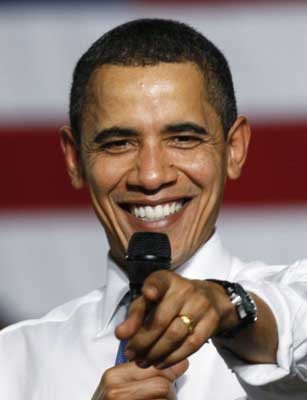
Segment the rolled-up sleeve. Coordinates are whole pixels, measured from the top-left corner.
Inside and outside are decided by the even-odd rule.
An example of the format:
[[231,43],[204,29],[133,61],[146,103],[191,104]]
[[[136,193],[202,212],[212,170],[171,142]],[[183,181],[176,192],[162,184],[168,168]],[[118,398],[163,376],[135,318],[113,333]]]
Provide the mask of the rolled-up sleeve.
[[238,282],[247,290],[255,294],[264,300],[271,309],[276,319],[279,339],[276,364],[248,364],[237,358],[230,352],[222,349],[218,349],[229,367],[233,370],[251,398],[259,399],[265,394],[271,399],[307,399],[307,259],[288,266],[270,266],[258,263],[249,264],[237,274],[234,279]]

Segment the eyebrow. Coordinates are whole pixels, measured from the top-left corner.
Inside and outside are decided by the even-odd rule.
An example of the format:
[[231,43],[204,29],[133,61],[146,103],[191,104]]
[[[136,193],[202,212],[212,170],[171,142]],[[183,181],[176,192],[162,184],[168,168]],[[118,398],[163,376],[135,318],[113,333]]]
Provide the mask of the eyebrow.
[[[94,142],[96,143],[100,143],[107,139],[118,138],[128,138],[134,137],[138,135],[137,131],[131,128],[120,127],[118,126],[112,126],[114,127],[107,128],[100,131],[95,137]],[[183,122],[185,123],[170,124],[165,127],[162,131],[162,133],[173,133],[190,132],[194,132],[198,134],[204,135],[208,134],[207,130],[203,127],[195,123],[189,122]]]
[[99,143],[107,139],[117,138],[121,138],[134,137],[137,135],[137,131],[134,130],[130,128],[126,128],[115,126],[113,126],[113,127],[101,130],[95,137],[94,141],[95,143]]
[[207,130],[203,127],[195,123],[189,122],[183,122],[185,123],[172,124],[168,125],[163,129],[163,133],[168,133],[168,132],[172,133],[189,132],[193,132],[198,134],[207,135],[209,135],[208,134]]

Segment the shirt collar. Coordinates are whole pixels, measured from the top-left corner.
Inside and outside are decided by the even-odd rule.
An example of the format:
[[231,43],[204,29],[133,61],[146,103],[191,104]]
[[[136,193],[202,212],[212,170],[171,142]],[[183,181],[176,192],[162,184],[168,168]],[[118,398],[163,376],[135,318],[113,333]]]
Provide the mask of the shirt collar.
[[[182,276],[191,279],[208,279],[212,278],[219,279],[228,279],[230,273],[231,263],[231,255],[226,251],[222,245],[219,235],[215,232],[207,242],[185,263],[175,270]],[[107,263],[106,281],[104,295],[102,300],[100,316],[98,326],[97,338],[103,335],[105,329],[112,318],[119,304],[129,289],[129,283],[127,275],[124,272],[114,261],[109,253]]]
[[102,301],[101,308],[100,317],[99,315],[98,331],[96,336],[97,338],[101,336],[112,318],[118,306],[125,295],[129,290],[129,283],[127,275],[124,272],[115,262],[108,253],[106,280],[104,294]]

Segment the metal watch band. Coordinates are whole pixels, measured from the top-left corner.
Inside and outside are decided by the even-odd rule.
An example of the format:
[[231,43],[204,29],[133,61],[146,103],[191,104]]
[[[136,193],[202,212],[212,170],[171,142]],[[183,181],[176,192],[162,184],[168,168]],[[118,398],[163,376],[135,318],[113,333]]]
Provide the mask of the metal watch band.
[[217,284],[218,284],[224,288],[232,304],[234,304],[236,308],[237,314],[239,320],[239,324],[233,328],[229,330],[220,333],[219,336],[228,337],[228,338],[233,337],[239,332],[246,327],[251,324],[255,323],[257,319],[257,308],[256,304],[252,298],[239,283],[225,281],[221,280],[213,279],[206,279]]

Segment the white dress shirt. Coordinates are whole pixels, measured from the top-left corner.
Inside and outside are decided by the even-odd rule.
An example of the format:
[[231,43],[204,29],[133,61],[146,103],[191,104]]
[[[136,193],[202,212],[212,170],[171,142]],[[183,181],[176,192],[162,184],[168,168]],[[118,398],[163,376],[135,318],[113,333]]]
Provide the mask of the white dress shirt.
[[[241,399],[262,400],[279,399],[306,400],[307,396],[307,260],[298,262],[290,266],[269,266],[259,262],[245,264],[225,251],[220,242],[219,237],[215,234],[189,261],[176,271],[183,276],[192,279],[214,278],[240,282],[244,287],[260,296],[271,308],[277,321],[279,338],[279,345],[276,365],[247,365],[228,352],[220,351],[221,355],[210,342],[190,357],[190,367],[184,375],[176,383],[178,400],[237,400]],[[105,370],[113,366],[119,342],[114,335],[114,327],[124,319],[125,309],[119,303],[128,290],[128,281],[124,273],[109,258],[105,286],[55,309],[41,319],[22,322],[9,327],[0,332],[0,400],[91,400]]]

